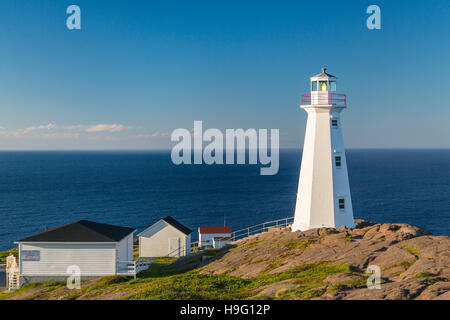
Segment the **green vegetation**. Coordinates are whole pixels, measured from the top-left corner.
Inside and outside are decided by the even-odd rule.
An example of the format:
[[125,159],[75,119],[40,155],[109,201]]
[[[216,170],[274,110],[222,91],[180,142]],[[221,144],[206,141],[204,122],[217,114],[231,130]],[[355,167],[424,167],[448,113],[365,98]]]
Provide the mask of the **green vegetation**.
[[309,239],[305,240],[293,241],[278,245],[281,247],[286,247],[292,249],[296,249],[305,250],[311,245],[316,242],[316,239]]
[[[175,270],[171,264],[152,264],[149,269],[141,272],[136,280],[127,277],[115,276],[104,277],[82,283],[82,290],[68,290],[63,282],[31,284],[23,287],[19,290],[8,294],[0,294],[1,300],[31,289],[37,289],[25,299],[74,299],[78,298],[89,299],[101,295],[118,294],[116,298],[125,299],[243,299],[254,297],[265,286],[277,282],[289,280],[296,285],[295,289],[278,293],[274,299],[284,299],[288,298],[301,299],[309,299],[324,293],[323,289],[318,287],[323,286],[323,281],[327,276],[344,272],[351,272],[350,267],[343,264],[333,264],[329,261],[298,266],[283,272],[272,274],[264,274],[254,278],[246,279],[230,276],[226,274],[216,275],[199,274],[198,270],[185,272]],[[257,297],[266,300],[269,297]]]
[[344,290],[354,289],[359,288],[363,288],[367,286],[367,279],[363,277],[359,279],[346,281],[339,283],[331,285],[331,288],[328,289],[327,292],[338,292]]
[[15,248],[13,249],[1,252],[0,253],[0,264],[2,264],[6,263],[6,259],[9,255],[13,254],[17,259],[18,257],[18,248]]
[[351,242],[352,242],[352,236],[350,233],[348,236],[347,234],[344,238],[346,241]]
[[35,293],[31,294],[28,298],[28,299],[32,299],[36,298],[39,294],[47,293],[63,288],[67,284],[63,282],[57,282],[51,281],[53,282],[36,283],[32,283],[22,287],[18,290],[8,293],[0,293],[0,300],[3,300],[13,296],[16,295],[20,294],[29,290],[36,289],[40,289]]
[[215,250],[206,250],[203,255],[206,256],[212,257],[217,256],[218,252]]
[[260,239],[262,240],[258,240],[248,243],[246,246],[249,248],[253,248],[258,246],[264,243],[265,242],[267,241],[264,239]]
[[381,270],[387,270],[392,269],[396,267],[403,267],[407,269],[412,265],[412,263],[408,261],[407,261],[397,264],[387,267],[386,267]]
[[170,257],[165,256],[161,257],[158,257],[154,258],[154,261],[159,264],[169,264],[177,260],[177,258],[175,257]]
[[419,252],[417,250],[410,246],[406,246],[403,248],[415,256],[416,259],[419,259],[420,257]]
[[[193,271],[148,281],[146,285],[133,293],[124,298],[129,299],[243,299],[253,297],[263,286],[277,282],[291,279],[299,284],[304,283],[296,287],[295,296],[298,298],[307,298],[317,294],[310,292],[306,294],[305,292],[309,290],[323,285],[322,280],[330,275],[351,270],[347,265],[332,265],[331,262],[320,262],[296,267],[284,272],[268,275],[261,275],[255,278],[245,279],[223,275],[204,275]],[[285,292],[275,298],[285,298]]]
[[268,261],[271,259],[269,258],[261,258],[263,259],[258,259],[250,262],[249,264],[257,264],[263,262]]
[[414,278],[425,278],[434,277],[434,275],[427,271],[423,271],[414,275]]

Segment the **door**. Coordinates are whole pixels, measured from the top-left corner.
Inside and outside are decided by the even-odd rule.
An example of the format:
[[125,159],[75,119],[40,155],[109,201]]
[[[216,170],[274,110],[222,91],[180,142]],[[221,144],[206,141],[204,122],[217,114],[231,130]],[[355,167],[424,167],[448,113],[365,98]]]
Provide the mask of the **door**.
[[169,257],[180,257],[180,247],[181,239],[179,238],[172,238],[170,239],[169,240]]

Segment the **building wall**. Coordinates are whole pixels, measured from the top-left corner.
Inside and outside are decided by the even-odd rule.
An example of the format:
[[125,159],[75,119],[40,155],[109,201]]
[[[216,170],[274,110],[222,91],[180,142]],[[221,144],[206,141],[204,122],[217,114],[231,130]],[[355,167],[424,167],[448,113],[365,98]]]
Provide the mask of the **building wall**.
[[[116,244],[68,244],[19,244],[19,263],[21,276],[68,276],[67,272],[67,268],[72,265],[77,265],[80,269],[82,276],[91,276],[114,275],[116,272]],[[37,250],[40,254],[40,261],[23,261],[23,257],[22,252],[25,250]]]
[[190,235],[187,236],[175,228],[163,221],[161,221],[139,235],[139,257],[160,257],[165,256],[174,251],[170,249],[171,247],[171,240],[173,245],[175,242],[179,243],[180,249],[180,255],[185,255],[190,249]]
[[[354,227],[349,184],[348,180],[344,146],[342,137],[341,122],[339,118],[338,128],[331,128],[331,116],[338,118],[342,108],[334,107],[321,107],[310,106],[303,107],[308,114],[297,197],[294,221],[292,231],[324,227],[339,227],[343,225]],[[337,200],[341,197],[345,198],[346,207],[344,211],[339,210]],[[335,154],[341,155],[342,168],[335,168]]]
[[227,237],[231,236],[231,233],[210,234],[203,234],[199,233],[199,246],[206,246],[208,245],[213,246],[213,240],[211,240],[215,237]]
[[231,243],[231,240],[223,240],[221,241],[212,241],[214,242],[213,245],[214,248],[218,249],[222,248]]
[[117,259],[120,261],[132,261],[133,259],[133,234],[130,234],[130,235],[120,241],[117,246]]

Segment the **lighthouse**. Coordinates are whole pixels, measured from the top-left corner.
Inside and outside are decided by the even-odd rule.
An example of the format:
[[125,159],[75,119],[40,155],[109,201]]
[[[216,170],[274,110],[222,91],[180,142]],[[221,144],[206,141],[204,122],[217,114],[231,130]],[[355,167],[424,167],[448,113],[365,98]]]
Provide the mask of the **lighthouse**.
[[294,220],[292,227],[293,231],[324,227],[331,227],[338,228],[343,225],[349,228],[354,228],[353,212],[342,132],[341,113],[346,107],[346,95],[336,93],[337,78],[327,73],[324,67],[321,73],[310,78],[311,90],[310,94],[303,94],[301,100],[301,106],[308,114],[300,173]]

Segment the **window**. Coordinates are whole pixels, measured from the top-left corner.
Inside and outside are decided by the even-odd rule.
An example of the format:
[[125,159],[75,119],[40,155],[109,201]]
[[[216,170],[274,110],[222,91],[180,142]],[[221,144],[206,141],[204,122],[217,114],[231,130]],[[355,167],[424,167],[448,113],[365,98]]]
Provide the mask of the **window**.
[[334,81],[330,81],[330,91],[336,91],[336,82]]
[[331,122],[332,128],[337,129],[338,127],[338,120],[336,119],[332,119]]
[[335,166],[338,168],[342,167],[341,166],[341,156],[335,156]]
[[320,92],[321,91],[328,91],[328,88],[327,81],[319,81]]
[[311,86],[311,91],[317,91],[317,81],[312,81]]
[[345,210],[345,200],[344,198],[340,198],[338,199],[339,209],[341,210]]

